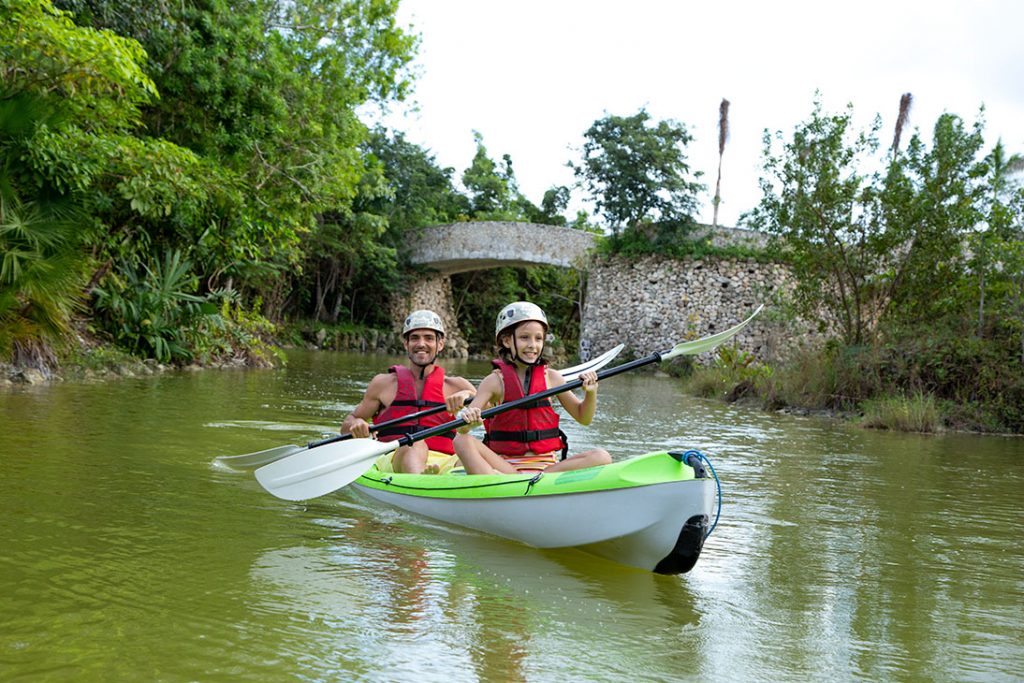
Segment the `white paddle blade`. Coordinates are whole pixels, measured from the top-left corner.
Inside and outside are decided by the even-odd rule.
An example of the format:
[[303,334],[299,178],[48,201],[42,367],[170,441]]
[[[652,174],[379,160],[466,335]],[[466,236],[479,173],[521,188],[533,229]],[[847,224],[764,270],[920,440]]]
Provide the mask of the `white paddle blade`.
[[619,345],[595,358],[589,361],[560,371],[566,382],[576,379],[584,372],[591,370],[596,371],[602,368],[612,361],[624,348],[624,343]]
[[398,441],[380,442],[366,437],[323,445],[314,449],[307,449],[297,454],[266,465],[256,470],[255,477],[263,488],[276,497],[293,501],[306,500],[328,494],[352,482],[367,470],[379,456],[397,449],[399,445]]
[[696,355],[711,350],[734,336],[748,325],[763,309],[765,305],[761,304],[746,320],[722,332],[699,339],[678,344],[669,352],[661,355],[661,360],[666,360],[681,355]]
[[305,447],[293,445],[285,445],[253,453],[233,456],[217,456],[216,461],[235,469],[244,470],[253,469],[305,450]]

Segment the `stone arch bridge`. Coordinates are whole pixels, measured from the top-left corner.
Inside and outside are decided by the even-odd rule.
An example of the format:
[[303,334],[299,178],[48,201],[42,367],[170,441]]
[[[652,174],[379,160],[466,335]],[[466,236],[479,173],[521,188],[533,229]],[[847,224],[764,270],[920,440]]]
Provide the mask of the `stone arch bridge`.
[[456,273],[502,266],[518,267],[538,264],[571,267],[583,264],[597,237],[591,233],[566,227],[513,222],[467,222],[424,228],[409,245],[411,262],[448,275]]
[[[584,301],[581,339],[597,351],[625,341],[634,353],[644,355],[670,347],[678,341],[722,329],[741,319],[779,285],[785,276],[774,265],[745,260],[704,259],[676,261],[655,256],[644,260],[604,259],[595,263],[591,257],[597,235],[566,227],[516,222],[493,222],[479,221],[422,228],[406,245],[411,262],[428,270],[404,296],[393,298],[391,318],[400,322],[411,309],[428,308],[440,313],[448,330],[446,356],[466,357],[469,350],[456,321],[450,275],[457,273],[506,266],[552,265],[589,271]],[[741,244],[756,247],[763,244],[763,235],[744,230],[719,228],[711,240],[718,245]],[[764,347],[764,339],[743,345],[755,351]]]

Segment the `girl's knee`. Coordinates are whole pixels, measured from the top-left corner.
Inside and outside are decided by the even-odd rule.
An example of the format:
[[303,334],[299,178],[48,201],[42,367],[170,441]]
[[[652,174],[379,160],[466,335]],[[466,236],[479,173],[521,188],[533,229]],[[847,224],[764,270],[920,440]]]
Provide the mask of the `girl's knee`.
[[609,452],[603,449],[593,449],[591,457],[592,461],[595,465],[604,465],[611,464],[612,460]]

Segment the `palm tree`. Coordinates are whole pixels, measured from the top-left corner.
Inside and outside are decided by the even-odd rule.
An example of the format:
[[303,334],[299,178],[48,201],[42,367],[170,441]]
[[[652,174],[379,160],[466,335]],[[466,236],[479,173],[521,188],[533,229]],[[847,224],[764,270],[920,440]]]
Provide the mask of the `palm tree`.
[[69,332],[71,316],[82,298],[82,258],[77,246],[77,211],[72,201],[40,178],[24,161],[24,152],[39,124],[59,125],[59,111],[55,103],[24,94],[5,97],[0,94],[0,244],[0,358],[9,359],[17,365],[36,367],[46,372],[56,361],[51,347]]
[[903,94],[900,100],[898,117],[895,127],[892,149],[893,155],[897,154],[903,130],[909,119],[910,110],[912,103],[912,94],[908,92]]
[[713,202],[714,213],[713,214],[713,227],[717,228],[718,224],[718,210],[721,202],[720,189],[722,159],[726,142],[728,137],[729,128],[728,121],[728,114],[730,103],[727,99],[723,98],[720,104],[719,117],[719,160],[716,184],[715,195]]

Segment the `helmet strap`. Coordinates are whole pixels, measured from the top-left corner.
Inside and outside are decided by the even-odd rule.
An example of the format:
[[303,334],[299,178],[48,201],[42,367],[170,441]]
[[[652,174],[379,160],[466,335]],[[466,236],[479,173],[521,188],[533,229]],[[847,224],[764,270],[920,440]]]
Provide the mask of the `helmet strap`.
[[410,363],[411,363],[420,369],[419,379],[424,379],[425,373],[426,368],[430,367],[435,364],[436,359],[436,355],[427,362],[428,363],[423,364],[417,363],[413,360],[411,356],[409,357]]
[[528,362],[520,358],[518,352],[517,343],[513,329],[513,335],[511,336],[512,344],[512,360],[517,363],[530,367],[543,363],[543,344],[541,348],[541,353],[538,354],[536,362]]
[[[426,364],[420,364],[413,360],[413,356],[411,352],[407,352],[407,356],[410,363],[420,368],[419,380],[424,379],[425,369],[435,364],[437,357],[436,353]],[[405,336],[406,341],[408,341],[408,333]],[[437,339],[441,339],[440,335]]]

